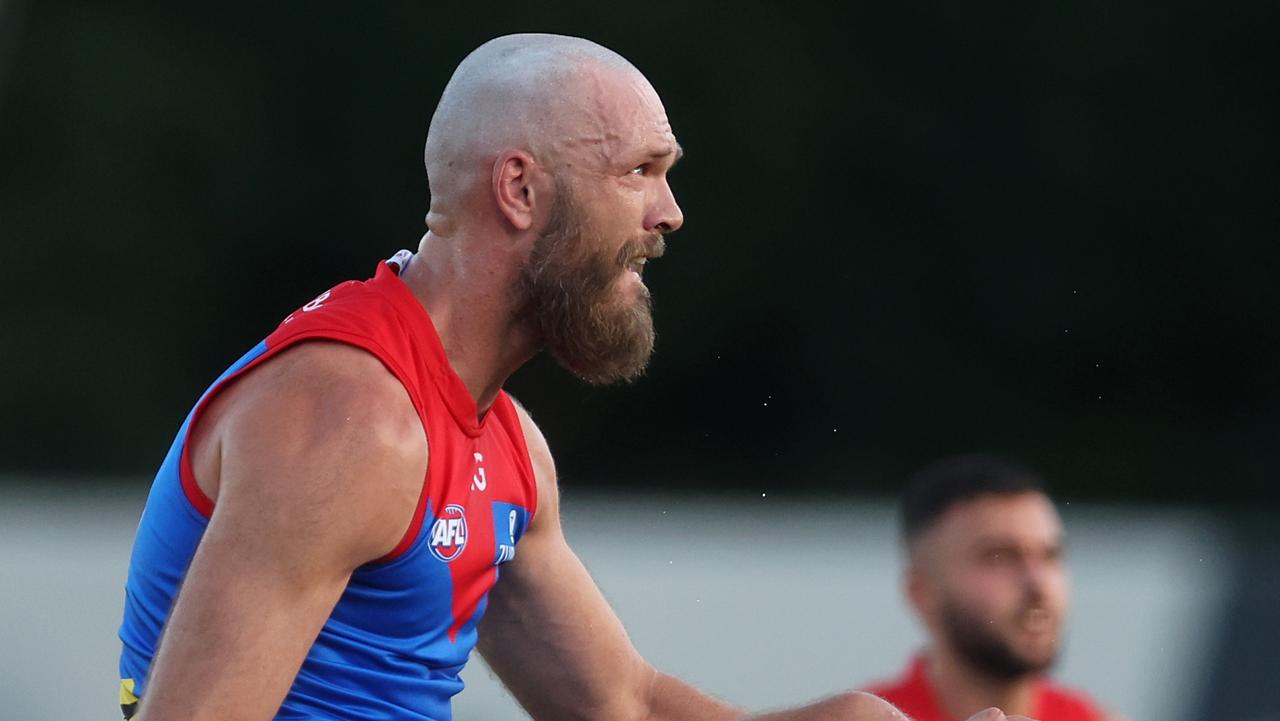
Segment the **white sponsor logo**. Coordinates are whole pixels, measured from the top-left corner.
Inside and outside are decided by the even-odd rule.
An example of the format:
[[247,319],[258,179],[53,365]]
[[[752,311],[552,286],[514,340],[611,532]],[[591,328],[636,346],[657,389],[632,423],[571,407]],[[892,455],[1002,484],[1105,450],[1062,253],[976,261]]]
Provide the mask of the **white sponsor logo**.
[[[305,304],[302,308],[302,312],[310,312],[322,307],[323,303],[331,297],[331,291],[325,291],[314,299]],[[294,320],[296,313],[288,316],[283,322],[286,324]]]
[[464,549],[467,539],[467,525],[464,510],[461,506],[454,504],[446,506],[442,515],[434,521],[431,529],[429,544],[431,552],[439,559],[445,562],[450,562],[459,556]]
[[328,300],[331,294],[331,291],[325,291],[314,299],[303,306],[303,312],[308,312],[313,311],[321,307],[324,301]]
[[502,564],[514,559],[516,553],[515,538],[516,527],[518,519],[518,512],[514,509],[509,512],[508,519],[509,533],[508,538],[511,543],[499,543],[498,554],[495,565]]
[[477,468],[473,476],[473,481],[471,486],[473,490],[485,491],[487,487],[487,480],[484,467],[481,465],[485,459],[482,454],[478,452],[473,453]]

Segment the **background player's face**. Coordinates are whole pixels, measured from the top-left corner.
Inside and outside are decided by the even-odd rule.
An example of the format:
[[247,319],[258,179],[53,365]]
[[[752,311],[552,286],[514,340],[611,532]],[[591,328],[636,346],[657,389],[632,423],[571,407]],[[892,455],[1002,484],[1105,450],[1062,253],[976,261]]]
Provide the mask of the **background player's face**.
[[591,121],[577,140],[561,150],[565,161],[555,179],[555,194],[549,220],[536,241],[522,276],[522,285],[547,347],[562,365],[589,382],[604,383],[635,378],[644,371],[653,348],[655,336],[649,291],[641,279],[646,259],[659,257],[664,250],[663,234],[679,229],[683,219],[665,177],[676,158],[677,147],[659,98],[642,76],[625,74],[604,78],[592,97]]
[[1069,595],[1068,580],[1062,560],[1062,527],[1058,514],[1049,499],[1041,493],[1031,492],[1012,495],[985,495],[958,504],[947,511],[919,541],[913,555],[910,588],[913,601],[935,638],[971,667],[996,678],[1010,679],[1047,669],[1056,658]]

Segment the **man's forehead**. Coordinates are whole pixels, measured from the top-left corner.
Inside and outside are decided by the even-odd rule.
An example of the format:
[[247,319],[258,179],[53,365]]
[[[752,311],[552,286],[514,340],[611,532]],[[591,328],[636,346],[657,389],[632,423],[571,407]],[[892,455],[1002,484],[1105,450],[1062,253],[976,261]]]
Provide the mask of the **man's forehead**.
[[1051,501],[1041,493],[1031,492],[1013,495],[991,495],[983,496],[958,504],[946,513],[939,524],[955,540],[958,535],[970,540],[995,536],[1012,537],[1046,537],[1059,535],[1061,531],[1061,521]]
[[633,163],[670,159],[673,164],[683,156],[683,148],[670,131],[645,133],[643,128],[632,127],[612,129],[591,129],[565,140],[562,144],[564,148],[581,156],[594,157],[606,165]]
[[999,529],[980,533],[970,537],[965,545],[970,548],[983,549],[995,549],[1007,547],[1057,547],[1063,545],[1064,537],[1061,528],[1043,528],[1029,534],[1025,531],[1019,532],[1008,529]]
[[644,77],[632,69],[598,68],[587,74],[591,77],[582,89],[590,97],[582,98],[584,113],[577,131],[580,135],[576,144],[596,147],[610,162],[619,161],[625,156],[645,155],[656,157],[682,153],[663,105],[656,92]]
[[684,156],[684,150],[672,133],[669,142],[662,142],[653,144],[653,148],[647,154],[654,159],[661,159],[670,157],[673,161],[678,161]]
[[1037,491],[1013,494],[985,494],[956,503],[945,511],[921,534],[921,540],[937,541],[943,545],[970,544],[980,538],[988,538],[996,534],[1011,535],[1017,534],[1050,536],[1062,534],[1062,524],[1055,507],[1048,497]]
[[669,159],[673,162],[679,160],[683,155],[683,148],[679,143],[664,113],[659,117],[644,117],[642,113],[635,117],[630,127],[620,127],[615,136],[615,142],[610,144],[609,149],[610,160],[615,162],[654,161]]

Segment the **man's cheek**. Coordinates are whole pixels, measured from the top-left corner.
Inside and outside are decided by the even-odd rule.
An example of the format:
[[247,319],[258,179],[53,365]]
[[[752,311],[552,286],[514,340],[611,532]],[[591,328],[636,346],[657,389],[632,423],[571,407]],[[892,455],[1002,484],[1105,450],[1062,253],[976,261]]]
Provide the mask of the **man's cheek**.
[[1011,606],[1015,604],[1018,594],[1008,575],[997,570],[990,569],[975,574],[970,578],[966,590],[965,596],[970,608],[987,618],[995,618],[1008,611]]

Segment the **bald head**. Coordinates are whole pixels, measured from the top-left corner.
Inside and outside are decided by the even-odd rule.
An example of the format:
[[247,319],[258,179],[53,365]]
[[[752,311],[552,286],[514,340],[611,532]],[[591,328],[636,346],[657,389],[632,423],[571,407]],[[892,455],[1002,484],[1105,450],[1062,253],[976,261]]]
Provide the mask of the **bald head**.
[[662,256],[665,235],[681,228],[684,218],[667,178],[682,153],[656,91],[638,70],[618,54],[587,40],[560,35],[509,35],[485,43],[461,61],[443,92],[428,132],[425,155],[432,202],[419,252],[426,262],[414,264],[428,297],[439,307],[456,297],[467,301],[453,306],[471,329],[487,327],[492,347],[507,348],[514,363],[545,349],[563,366],[593,384],[632,379],[642,373],[655,343],[649,293],[641,277],[648,260]]
[[526,151],[548,170],[573,161],[574,154],[594,154],[605,157],[626,121],[628,103],[660,104],[655,91],[633,65],[616,53],[586,39],[546,34],[520,34],[495,38],[473,51],[459,65],[445,88],[430,125],[424,155],[432,199],[431,214],[437,218],[460,210],[468,196],[488,186],[494,160],[502,151],[514,148]]

